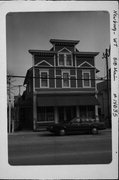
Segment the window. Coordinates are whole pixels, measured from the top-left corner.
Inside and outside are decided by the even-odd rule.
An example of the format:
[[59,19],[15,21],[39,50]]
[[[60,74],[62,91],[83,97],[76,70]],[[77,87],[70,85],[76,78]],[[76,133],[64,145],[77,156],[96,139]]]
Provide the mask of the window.
[[58,61],[58,65],[61,66],[72,66],[72,57],[70,53],[60,53],[59,56]]
[[62,74],[62,87],[65,88],[71,87],[70,86],[70,81],[69,76],[69,72],[65,71],[67,72],[63,71]]
[[49,87],[48,73],[48,71],[40,71],[40,87],[44,88]]
[[88,114],[88,119],[90,120],[95,118],[95,106],[87,106]]
[[60,66],[64,66],[64,54],[59,54],[59,64]]
[[38,121],[43,122],[45,121],[48,122],[54,121],[54,108],[52,107],[38,107],[37,112],[38,117]]
[[90,71],[85,71],[87,70],[83,71],[82,75],[83,74],[82,76],[83,80],[83,87],[91,87],[90,75]]
[[87,118],[87,111],[86,106],[80,106],[80,117],[82,122],[84,122]]
[[71,54],[66,54],[66,65],[68,66],[72,66],[72,63]]
[[95,117],[95,106],[91,106],[93,105],[89,106],[80,106],[80,117],[82,122],[93,121]]

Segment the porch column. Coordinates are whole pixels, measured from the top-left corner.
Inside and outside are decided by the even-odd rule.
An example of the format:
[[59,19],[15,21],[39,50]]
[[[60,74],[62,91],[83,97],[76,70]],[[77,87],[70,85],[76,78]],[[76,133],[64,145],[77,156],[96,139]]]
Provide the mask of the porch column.
[[79,106],[76,106],[76,117],[80,117],[80,115]]
[[36,130],[36,126],[37,118],[37,109],[36,98],[36,94],[33,94],[33,130]]
[[95,108],[95,113],[96,121],[99,121],[98,109],[98,105],[96,105]]
[[58,123],[58,107],[54,107],[54,115],[55,123]]

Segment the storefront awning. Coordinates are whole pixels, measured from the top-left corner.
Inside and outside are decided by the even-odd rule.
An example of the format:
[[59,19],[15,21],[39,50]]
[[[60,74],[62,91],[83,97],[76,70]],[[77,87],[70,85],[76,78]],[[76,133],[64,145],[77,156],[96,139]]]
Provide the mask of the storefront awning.
[[81,96],[52,96],[38,97],[37,100],[37,105],[40,106],[69,106],[84,105],[97,105],[99,104],[98,101],[94,95],[93,96],[91,95],[86,96],[88,95],[83,96],[83,95]]

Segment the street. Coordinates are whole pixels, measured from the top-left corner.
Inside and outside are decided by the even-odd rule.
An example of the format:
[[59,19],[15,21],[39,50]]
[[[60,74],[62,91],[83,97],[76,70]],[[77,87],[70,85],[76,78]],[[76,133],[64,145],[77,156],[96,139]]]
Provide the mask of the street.
[[8,152],[9,164],[12,165],[58,165],[79,164],[101,164],[110,163],[111,161],[111,131],[109,130],[107,131],[103,130],[97,135],[79,135],[55,136],[48,132],[36,132],[16,133],[9,135],[8,136]]

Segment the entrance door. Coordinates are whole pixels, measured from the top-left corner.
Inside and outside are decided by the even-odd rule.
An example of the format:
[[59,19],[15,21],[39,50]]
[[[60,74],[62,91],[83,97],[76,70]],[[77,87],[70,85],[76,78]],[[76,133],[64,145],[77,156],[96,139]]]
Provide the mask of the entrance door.
[[70,106],[72,107],[66,107],[65,109],[66,113],[66,117],[68,123],[69,122],[74,118],[76,117],[76,110],[75,106]]
[[59,107],[58,109],[59,113],[59,122],[70,122],[75,116],[76,118],[76,110],[75,106],[70,106],[66,107],[67,106],[63,107]]
[[64,107],[60,107],[58,108],[59,116],[59,122],[64,122]]

